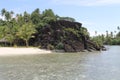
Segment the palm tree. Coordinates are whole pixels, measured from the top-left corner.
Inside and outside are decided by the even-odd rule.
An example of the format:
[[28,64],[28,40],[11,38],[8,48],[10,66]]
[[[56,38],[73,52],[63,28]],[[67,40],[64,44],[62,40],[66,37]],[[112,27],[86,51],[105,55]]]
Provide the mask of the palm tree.
[[24,14],[23,19],[24,17],[24,22],[26,23],[30,21],[30,14],[28,14],[25,10]]
[[11,17],[11,14],[7,11],[5,14],[5,19],[8,21],[10,21]]
[[1,11],[1,15],[4,16],[7,21],[10,21],[14,13],[13,11],[9,12],[10,11],[7,11],[3,8]]
[[8,33],[8,27],[6,26],[0,26],[0,39],[3,39],[5,42],[4,46],[5,45],[6,46],[7,37]]
[[4,7],[1,11],[2,16],[4,16],[6,12],[5,8]]
[[22,15],[23,14],[17,14],[16,17],[16,21],[19,26],[21,26],[25,23],[24,18]]
[[36,10],[32,12],[31,17],[32,23],[36,25],[39,23],[40,23],[41,17],[39,9],[36,9]]
[[10,13],[12,17],[14,13],[14,12],[12,10]]
[[6,11],[4,7],[1,11],[1,15],[3,18],[4,19],[5,19],[5,15]]
[[118,25],[117,29],[120,30],[120,27]]
[[111,37],[112,39],[113,37],[113,33],[112,31],[110,35]]
[[97,36],[97,31],[95,31],[95,36]]
[[108,30],[106,30],[106,40],[108,40],[109,34],[108,35]]
[[26,44],[26,47],[30,46],[29,45],[29,41],[28,43],[29,39],[35,37],[32,35],[36,33],[36,30],[33,24],[31,23],[25,23],[25,24],[21,26],[18,33],[19,37],[19,38],[24,40]]

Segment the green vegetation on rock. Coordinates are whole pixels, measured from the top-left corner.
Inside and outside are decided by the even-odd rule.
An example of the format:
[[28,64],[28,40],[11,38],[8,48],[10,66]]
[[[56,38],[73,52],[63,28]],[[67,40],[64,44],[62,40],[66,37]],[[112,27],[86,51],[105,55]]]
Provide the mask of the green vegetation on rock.
[[77,22],[75,22],[75,19],[70,17],[61,17],[55,14],[52,10],[53,9],[47,9],[42,12],[37,8],[31,13],[26,12],[26,11],[22,14],[14,14],[14,12],[12,11],[7,11],[6,9],[2,9],[1,12],[1,16],[5,19],[0,19],[0,43],[4,43],[4,46],[27,46],[25,47],[31,46],[35,46],[46,49],[52,49],[50,50],[57,49],[64,49],[65,51],[76,52],[82,51],[85,49],[91,49],[100,50],[101,45],[102,47],[102,43],[99,39],[93,38],[93,41],[90,40],[90,38],[89,33],[85,27],[82,27],[82,24]]

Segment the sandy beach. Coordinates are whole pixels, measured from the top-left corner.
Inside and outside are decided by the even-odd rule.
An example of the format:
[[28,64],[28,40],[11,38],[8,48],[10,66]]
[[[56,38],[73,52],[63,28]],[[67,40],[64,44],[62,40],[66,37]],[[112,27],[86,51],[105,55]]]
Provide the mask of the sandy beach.
[[0,47],[0,56],[10,56],[19,55],[23,55],[36,54],[44,54],[53,53],[51,51],[37,48],[21,48],[7,47]]

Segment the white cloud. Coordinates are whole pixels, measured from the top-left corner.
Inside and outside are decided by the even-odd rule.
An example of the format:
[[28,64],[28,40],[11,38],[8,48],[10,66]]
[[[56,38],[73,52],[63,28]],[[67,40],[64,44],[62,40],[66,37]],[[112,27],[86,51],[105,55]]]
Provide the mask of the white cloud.
[[120,4],[120,0],[62,0],[64,1],[58,0],[52,0],[54,3],[59,4],[73,5],[80,6],[100,6],[109,5]]

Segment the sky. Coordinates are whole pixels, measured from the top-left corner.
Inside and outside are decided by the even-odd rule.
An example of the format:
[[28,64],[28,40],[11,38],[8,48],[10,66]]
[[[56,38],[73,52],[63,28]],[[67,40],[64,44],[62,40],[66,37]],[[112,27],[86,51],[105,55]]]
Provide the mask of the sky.
[[[23,13],[24,11],[28,11],[26,12],[30,13],[36,9],[37,8],[39,8],[41,12],[45,10],[46,9],[52,9],[55,13],[56,14],[60,16],[68,17],[72,17],[76,19],[76,21],[82,23],[82,26],[87,28],[90,33],[91,36],[95,35],[95,31],[97,31],[97,35],[100,34],[105,34],[107,29],[108,30],[110,34],[111,30],[112,32],[117,31],[117,26],[120,26],[120,0],[1,0],[0,3],[0,10],[2,10],[4,8],[9,11],[14,11],[16,13]],[[0,18],[2,18],[1,15]]]

